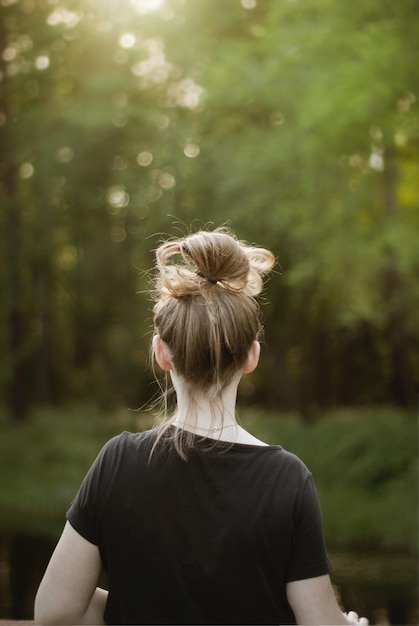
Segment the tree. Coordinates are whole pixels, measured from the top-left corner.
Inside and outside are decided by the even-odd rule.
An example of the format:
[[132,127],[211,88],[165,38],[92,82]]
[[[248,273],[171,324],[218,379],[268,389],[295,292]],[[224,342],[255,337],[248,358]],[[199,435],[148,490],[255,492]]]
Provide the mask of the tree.
[[412,403],[419,366],[416,354],[419,340],[415,316],[419,296],[415,234],[418,224],[417,160],[418,150],[416,6],[409,0],[401,4],[328,0],[293,3],[207,0],[126,1],[116,5],[90,0],[38,3],[27,0],[4,0],[0,8],[2,67],[0,118],[3,134],[1,161],[2,227],[9,234],[1,245],[2,267],[0,273],[3,365],[1,372],[1,395],[16,417],[23,417],[30,403],[62,402],[70,398],[100,397],[105,402],[141,404],[149,394],[150,375],[146,370],[150,323],[149,302],[134,292],[146,289],[147,275],[137,272],[151,267],[152,251],[162,233],[184,232],[191,225],[231,223],[240,237],[271,247],[277,254],[282,275],[269,282],[266,312],[267,346],[256,384],[245,387],[246,400],[299,409],[309,416],[316,405],[361,402]]

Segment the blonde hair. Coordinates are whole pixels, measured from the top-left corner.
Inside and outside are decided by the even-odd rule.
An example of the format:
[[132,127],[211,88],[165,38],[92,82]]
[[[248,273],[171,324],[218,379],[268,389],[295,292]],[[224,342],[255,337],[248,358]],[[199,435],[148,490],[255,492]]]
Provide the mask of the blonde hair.
[[[153,310],[155,331],[168,347],[174,369],[188,387],[191,399],[196,395],[205,395],[215,406],[221,392],[231,383],[234,376],[244,367],[253,341],[261,335],[260,310],[256,298],[263,290],[263,279],[273,268],[276,259],[270,251],[239,241],[231,231],[219,228],[211,232],[201,230],[179,239],[167,241],[156,250],[156,266],[157,274],[154,287],[155,305]],[[175,447],[183,458],[188,447],[188,433],[182,431],[176,436]]]

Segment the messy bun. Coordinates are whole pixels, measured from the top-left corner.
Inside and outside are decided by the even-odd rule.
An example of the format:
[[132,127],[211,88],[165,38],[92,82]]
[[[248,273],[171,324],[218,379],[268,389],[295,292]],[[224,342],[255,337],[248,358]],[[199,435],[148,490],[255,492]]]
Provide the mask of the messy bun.
[[259,318],[259,306],[255,298],[263,289],[263,278],[274,266],[274,255],[267,250],[251,246],[237,240],[235,236],[224,228],[210,232],[200,231],[182,238],[163,243],[156,251],[157,276],[155,284],[156,303],[154,309],[154,323],[156,331],[169,348],[174,368],[194,392],[215,396],[230,383],[234,375],[245,365],[252,342],[258,338],[261,328]]

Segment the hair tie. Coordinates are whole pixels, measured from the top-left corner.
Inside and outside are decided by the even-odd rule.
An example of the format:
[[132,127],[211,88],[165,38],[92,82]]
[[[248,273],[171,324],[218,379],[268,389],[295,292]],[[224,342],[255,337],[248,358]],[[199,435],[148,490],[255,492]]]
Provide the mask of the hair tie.
[[213,284],[215,284],[219,281],[206,275],[202,272],[198,270],[196,272],[197,276],[198,276],[204,279],[210,283]]

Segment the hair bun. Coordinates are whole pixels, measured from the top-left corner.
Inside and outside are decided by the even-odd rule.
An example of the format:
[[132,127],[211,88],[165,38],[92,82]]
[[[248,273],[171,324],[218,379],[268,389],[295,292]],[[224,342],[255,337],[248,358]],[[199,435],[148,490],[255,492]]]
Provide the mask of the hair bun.
[[191,234],[182,239],[173,240],[163,243],[156,251],[157,264],[160,271],[160,279],[157,286],[161,295],[179,297],[196,293],[202,293],[204,285],[208,288],[222,287],[233,292],[240,292],[246,295],[255,296],[261,292],[263,287],[263,276],[270,272],[275,262],[273,254],[266,249],[253,247],[244,242],[238,241],[236,237],[226,229],[217,229],[211,232],[201,231]]

